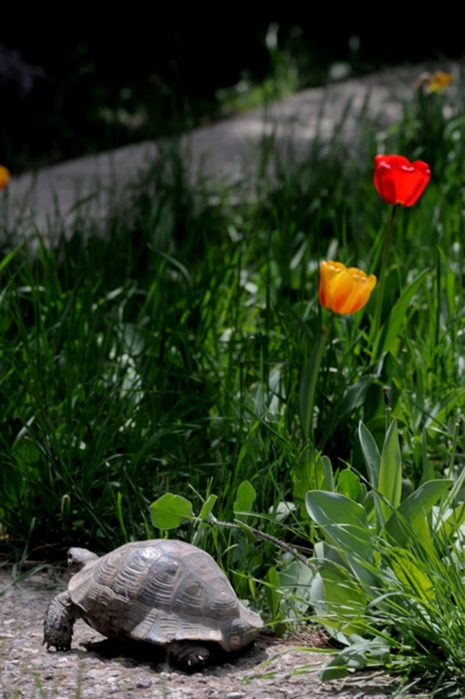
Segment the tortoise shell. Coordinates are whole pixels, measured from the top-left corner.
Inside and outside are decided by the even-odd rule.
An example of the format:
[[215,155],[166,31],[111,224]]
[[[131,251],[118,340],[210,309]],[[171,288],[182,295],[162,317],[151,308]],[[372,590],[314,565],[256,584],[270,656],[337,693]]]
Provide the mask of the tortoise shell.
[[225,575],[210,555],[194,546],[177,540],[150,540],[126,544],[102,557],[87,562],[83,569],[72,577],[69,583],[69,594],[73,603],[80,609],[80,615],[96,630],[109,637],[149,642],[162,645],[175,641],[188,640],[216,642],[227,651],[237,650],[250,643],[264,623],[258,614],[245,608],[240,602]]

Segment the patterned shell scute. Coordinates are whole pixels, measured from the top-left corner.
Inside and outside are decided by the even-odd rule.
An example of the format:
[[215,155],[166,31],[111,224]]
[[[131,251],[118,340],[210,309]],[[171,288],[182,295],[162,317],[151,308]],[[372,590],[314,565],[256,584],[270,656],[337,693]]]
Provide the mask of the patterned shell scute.
[[95,629],[108,636],[150,641],[154,643],[164,644],[174,640],[207,640],[229,645],[223,635],[223,627],[238,618],[242,625],[253,627],[256,616],[242,606],[223,572],[208,554],[189,544],[173,540],[154,540],[127,544],[88,564],[70,580],[69,589],[73,601],[83,610],[85,618]]

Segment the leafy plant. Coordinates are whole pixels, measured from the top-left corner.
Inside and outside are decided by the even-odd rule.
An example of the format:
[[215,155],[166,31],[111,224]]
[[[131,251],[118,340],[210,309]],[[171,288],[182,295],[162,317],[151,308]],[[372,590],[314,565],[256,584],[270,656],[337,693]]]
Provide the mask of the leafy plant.
[[311,599],[318,617],[325,626],[345,647],[329,664],[322,673],[323,678],[343,676],[350,667],[364,667],[369,664],[378,663],[416,675],[434,666],[438,674],[449,678],[460,673],[465,657],[454,636],[465,628],[461,592],[464,570],[462,525],[465,521],[465,506],[459,495],[465,479],[465,472],[456,480],[430,477],[430,470],[426,464],[420,485],[402,496],[403,476],[397,421],[393,420],[388,428],[381,453],[369,429],[361,422],[359,429],[360,442],[367,469],[369,491],[361,481],[357,497],[332,490],[312,490],[306,494],[306,508],[311,519],[321,530],[324,540],[316,544],[313,563],[319,570],[311,585]]

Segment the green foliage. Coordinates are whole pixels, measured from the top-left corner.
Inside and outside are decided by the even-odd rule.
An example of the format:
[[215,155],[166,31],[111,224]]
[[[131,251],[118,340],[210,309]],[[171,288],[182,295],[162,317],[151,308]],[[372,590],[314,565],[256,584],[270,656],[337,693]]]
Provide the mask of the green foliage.
[[[103,552],[127,540],[174,534],[193,541],[216,555],[242,596],[251,597],[277,627],[315,614],[345,647],[324,674],[328,677],[380,661],[395,669],[449,677],[463,668],[463,527],[465,522],[464,387],[463,183],[465,179],[463,94],[413,96],[401,123],[386,130],[367,120],[365,111],[356,116],[349,145],[342,135],[350,124],[350,105],[329,138],[316,138],[307,151],[284,152],[271,137],[265,143],[255,177],[236,185],[214,185],[190,178],[185,168],[186,154],[171,146],[120,196],[114,214],[104,223],[85,218],[83,201],[74,230],[47,248],[38,232],[35,252],[7,247],[0,268],[0,544],[7,555],[64,558],[64,549],[77,544]],[[376,311],[372,300],[357,314],[333,319],[317,304],[318,262],[334,258],[378,275],[389,213],[372,184],[373,154],[379,150],[427,159],[434,176],[417,205],[397,211],[383,294]],[[318,573],[293,555],[293,548],[308,544]],[[0,198],[0,231],[13,238]],[[277,555],[273,536],[287,545],[286,553]],[[257,541],[253,529],[259,529],[270,538]]]
[[[383,447],[380,455],[369,430],[361,423],[359,433],[369,475],[369,483],[375,506],[367,497],[362,504],[341,493],[315,490],[307,493],[306,506],[310,517],[320,528],[325,541],[316,544],[313,561],[318,571],[311,585],[311,599],[320,620],[345,647],[321,673],[324,679],[344,676],[349,668],[360,668],[381,663],[393,668],[400,667],[408,674],[419,674],[434,661],[437,673],[442,662],[444,676],[454,677],[465,660],[461,647],[456,646],[455,633],[465,629],[461,591],[464,571],[462,519],[463,504],[456,508],[457,491],[450,478],[427,481],[401,500],[402,469],[397,427],[395,419],[387,430]],[[452,623],[455,629],[452,635],[447,630]]]

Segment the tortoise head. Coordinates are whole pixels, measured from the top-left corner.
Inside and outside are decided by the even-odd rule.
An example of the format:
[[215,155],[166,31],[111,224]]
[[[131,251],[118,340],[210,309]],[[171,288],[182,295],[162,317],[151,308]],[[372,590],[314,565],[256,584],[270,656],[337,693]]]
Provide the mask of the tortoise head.
[[245,615],[243,613],[240,617],[230,620],[224,633],[224,641],[221,645],[228,651],[236,651],[250,644],[256,637],[260,629],[263,625],[263,622],[259,615],[249,610],[244,609]]
[[94,553],[85,548],[73,547],[68,550],[67,560],[68,562],[68,568],[71,573],[74,574],[81,570],[87,563],[97,560],[98,556]]

